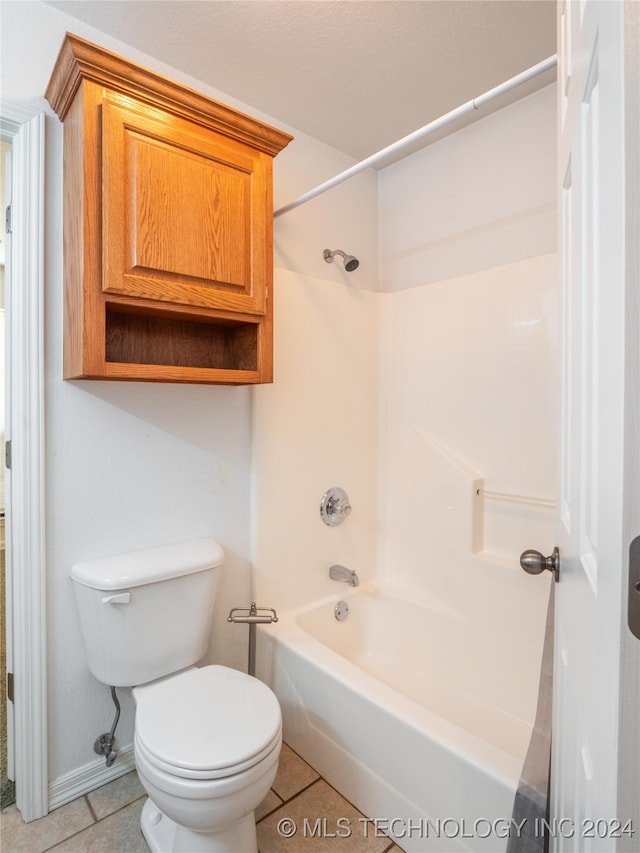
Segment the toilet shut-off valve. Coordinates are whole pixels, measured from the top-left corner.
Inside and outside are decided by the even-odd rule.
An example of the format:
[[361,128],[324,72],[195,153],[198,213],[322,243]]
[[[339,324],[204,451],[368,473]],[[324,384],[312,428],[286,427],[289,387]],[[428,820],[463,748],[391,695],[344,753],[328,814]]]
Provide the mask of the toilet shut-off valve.
[[99,736],[94,743],[94,751],[99,755],[104,755],[106,760],[106,766],[110,768],[117,758],[117,750],[114,749],[115,743],[115,731],[119,721],[120,713],[120,704],[117,697],[115,687],[111,686],[111,693],[112,699],[116,708],[116,714],[110,731]]

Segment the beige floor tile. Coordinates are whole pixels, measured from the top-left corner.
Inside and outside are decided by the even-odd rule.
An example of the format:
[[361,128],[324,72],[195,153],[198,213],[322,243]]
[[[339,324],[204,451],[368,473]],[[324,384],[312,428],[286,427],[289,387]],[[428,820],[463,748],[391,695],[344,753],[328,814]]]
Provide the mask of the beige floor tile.
[[140,815],[145,799],[140,799],[135,802],[86,829],[54,847],[51,853],[149,853],[149,849],[142,835],[140,828]]
[[285,801],[319,778],[319,774],[301,758],[287,745],[283,744],[280,756],[278,772],[272,787],[281,799]]
[[0,818],[1,824],[2,850],[12,853],[40,853],[94,823],[93,817],[85,799],[82,797],[53,811],[43,818],[25,824],[15,805],[4,810]]
[[280,797],[276,795],[274,791],[270,790],[266,797],[263,800],[255,811],[255,816],[256,822],[260,820],[265,816],[280,806],[283,802]]
[[99,820],[141,797],[147,795],[139,779],[135,770],[91,792],[87,796],[97,818]]
[[[257,828],[260,853],[382,853],[402,853],[387,837],[376,837],[371,825],[366,823],[359,812],[343,798],[291,749],[285,745],[282,751],[279,771],[273,787],[256,811]],[[24,824],[15,806],[3,810],[1,818],[2,851],[8,853],[144,853],[149,853],[138,824],[145,796],[137,775],[134,771],[58,809],[39,821]],[[99,820],[95,823],[91,808]]]
[[259,853],[306,853],[311,850],[320,853],[382,853],[390,847],[391,841],[385,837],[373,837],[373,832],[358,811],[323,780],[320,780],[272,814],[267,817],[257,825]]

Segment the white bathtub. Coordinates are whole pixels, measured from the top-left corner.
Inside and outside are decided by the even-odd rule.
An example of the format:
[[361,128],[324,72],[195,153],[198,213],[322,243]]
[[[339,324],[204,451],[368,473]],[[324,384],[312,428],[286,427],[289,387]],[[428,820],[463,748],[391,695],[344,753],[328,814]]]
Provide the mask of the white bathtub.
[[[515,836],[520,829],[511,819],[513,800],[534,721],[544,626],[544,610],[538,633],[536,614],[522,612],[524,641],[517,634],[518,612],[507,614],[505,624],[497,625],[495,619],[474,620],[432,601],[410,599],[400,591],[377,584],[337,590],[335,595],[308,608],[280,616],[279,623],[261,629],[258,641],[258,675],[272,686],[282,705],[285,740],[363,813],[377,822],[348,827],[354,835],[389,833],[403,850],[419,853],[478,851],[497,853],[506,849],[508,832]],[[348,602],[350,613],[344,622],[336,621],[333,608],[339,599]],[[322,815],[309,815],[309,828]]]

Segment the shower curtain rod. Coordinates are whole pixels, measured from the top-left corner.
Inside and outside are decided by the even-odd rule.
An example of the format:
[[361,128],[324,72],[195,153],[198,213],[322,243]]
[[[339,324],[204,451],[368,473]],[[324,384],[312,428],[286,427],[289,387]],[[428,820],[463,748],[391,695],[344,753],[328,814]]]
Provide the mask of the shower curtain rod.
[[515,76],[471,100],[436,119],[342,172],[274,212],[274,218],[283,215],[370,167],[392,154],[434,132],[466,114],[478,109],[486,103],[557,65],[557,55],[553,55]]

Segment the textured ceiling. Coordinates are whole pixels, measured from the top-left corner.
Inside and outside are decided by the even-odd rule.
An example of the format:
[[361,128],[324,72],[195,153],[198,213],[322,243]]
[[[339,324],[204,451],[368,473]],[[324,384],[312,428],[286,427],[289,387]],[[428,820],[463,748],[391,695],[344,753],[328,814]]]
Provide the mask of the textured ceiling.
[[[193,77],[359,160],[556,52],[555,0],[90,0],[49,0],[50,5]],[[525,89],[524,93],[553,81],[555,74],[548,72]]]

